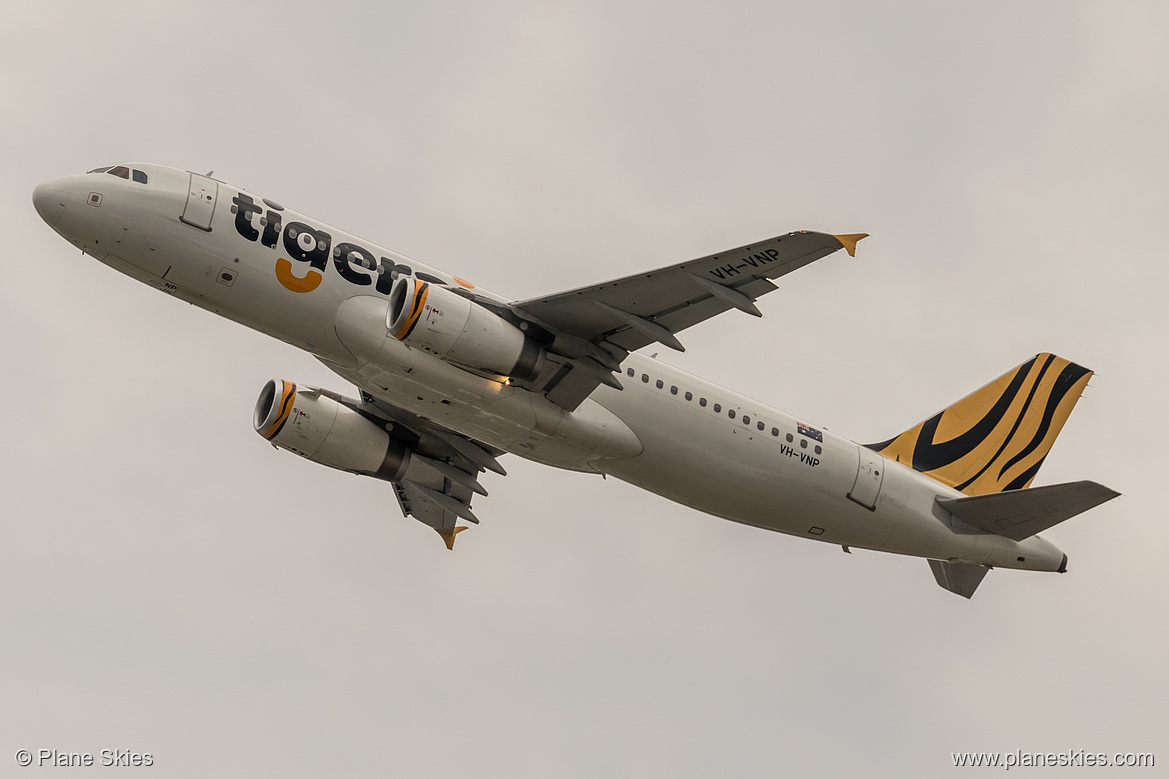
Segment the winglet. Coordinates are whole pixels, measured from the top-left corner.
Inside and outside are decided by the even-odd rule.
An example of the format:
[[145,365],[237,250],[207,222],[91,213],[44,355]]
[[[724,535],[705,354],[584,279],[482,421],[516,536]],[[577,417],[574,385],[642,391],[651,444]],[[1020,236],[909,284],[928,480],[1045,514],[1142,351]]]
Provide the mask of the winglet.
[[465,526],[455,526],[450,532],[446,532],[436,529],[438,533],[443,539],[448,549],[453,551],[454,542],[457,534],[467,529]]
[[859,241],[867,237],[870,234],[862,233],[850,234],[834,235],[833,237],[840,242],[850,256],[855,256],[856,246]]

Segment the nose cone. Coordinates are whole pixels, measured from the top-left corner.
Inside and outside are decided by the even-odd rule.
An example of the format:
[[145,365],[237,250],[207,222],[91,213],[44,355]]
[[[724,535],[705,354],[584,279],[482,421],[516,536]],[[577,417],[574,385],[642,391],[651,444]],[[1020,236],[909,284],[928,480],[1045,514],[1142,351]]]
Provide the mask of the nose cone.
[[71,177],[63,177],[44,182],[35,188],[32,198],[34,206],[41,217],[48,225],[54,226],[62,215],[72,193],[73,182]]

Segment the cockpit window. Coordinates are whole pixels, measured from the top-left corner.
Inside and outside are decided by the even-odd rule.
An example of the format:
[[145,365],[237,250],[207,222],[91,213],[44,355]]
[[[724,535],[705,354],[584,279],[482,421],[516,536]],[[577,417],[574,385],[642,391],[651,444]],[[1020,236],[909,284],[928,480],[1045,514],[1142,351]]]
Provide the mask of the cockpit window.
[[110,170],[112,166],[106,166],[102,167],[99,167],[86,172],[88,173],[102,173],[106,172]]
[[146,184],[148,180],[147,174],[144,172],[136,169],[132,171],[132,176],[134,181],[139,183]]
[[129,169],[124,166],[117,166],[107,170],[108,174],[117,176],[128,180],[130,176]]

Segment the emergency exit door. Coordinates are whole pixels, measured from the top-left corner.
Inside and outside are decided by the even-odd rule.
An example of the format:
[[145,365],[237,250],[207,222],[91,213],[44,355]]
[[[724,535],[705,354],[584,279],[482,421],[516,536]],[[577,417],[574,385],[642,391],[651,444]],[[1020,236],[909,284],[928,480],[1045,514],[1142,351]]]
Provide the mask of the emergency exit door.
[[191,172],[190,177],[189,191],[184,211],[180,218],[182,222],[206,231],[211,232],[211,221],[216,205],[218,183],[214,180]]

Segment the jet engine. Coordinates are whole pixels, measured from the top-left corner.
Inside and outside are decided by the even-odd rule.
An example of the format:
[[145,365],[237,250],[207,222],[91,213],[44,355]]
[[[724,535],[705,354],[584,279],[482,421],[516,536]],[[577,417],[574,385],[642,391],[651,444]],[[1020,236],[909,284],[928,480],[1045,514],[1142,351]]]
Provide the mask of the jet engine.
[[534,379],[539,373],[545,358],[545,349],[518,328],[488,309],[441,286],[402,275],[395,281],[390,293],[390,302],[386,324],[390,335],[406,344],[418,348],[455,363],[523,380]]
[[256,431],[275,445],[318,463],[344,471],[396,482],[403,478],[411,463],[411,451],[403,442],[391,436],[384,428],[328,394],[314,388],[300,387],[288,381],[270,380],[264,387],[255,406],[253,422]]

